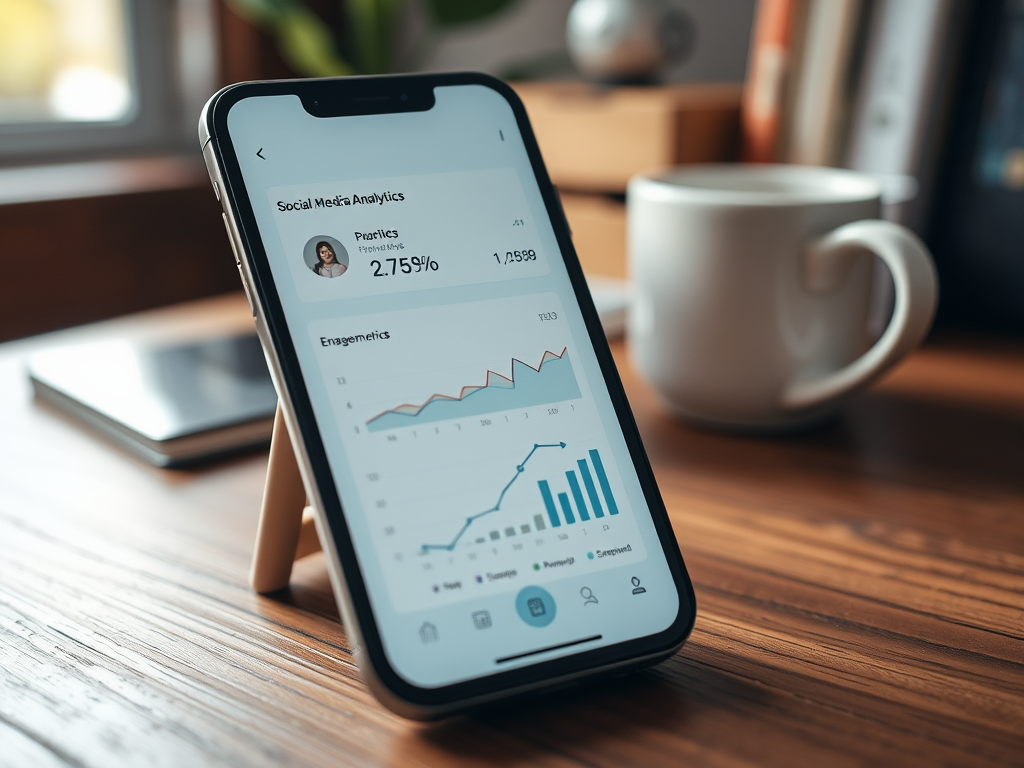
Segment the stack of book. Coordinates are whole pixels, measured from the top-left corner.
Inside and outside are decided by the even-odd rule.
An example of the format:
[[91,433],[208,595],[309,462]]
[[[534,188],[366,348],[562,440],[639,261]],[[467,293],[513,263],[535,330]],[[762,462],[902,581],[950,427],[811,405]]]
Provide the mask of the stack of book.
[[966,0],[758,0],[742,109],[743,157],[750,162],[782,162],[845,167],[875,175],[882,184],[885,215],[915,230],[933,246],[943,282],[943,315],[1016,332],[1024,331],[1024,249],[1017,245],[1024,236],[1024,4],[1016,0],[971,3]]
[[755,22],[743,116],[745,160],[756,162],[782,162],[845,167],[877,175],[883,183],[892,218],[923,232],[927,205],[934,178],[943,125],[948,111],[962,36],[964,4],[956,0],[780,0],[760,0]]

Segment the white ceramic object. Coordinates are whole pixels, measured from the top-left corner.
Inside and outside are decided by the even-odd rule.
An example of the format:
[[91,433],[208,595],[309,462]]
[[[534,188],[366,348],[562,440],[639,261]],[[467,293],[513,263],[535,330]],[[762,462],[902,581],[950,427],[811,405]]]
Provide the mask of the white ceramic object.
[[621,82],[653,79],[662,67],[685,54],[692,31],[687,23],[688,17],[661,0],[577,0],[570,10],[566,28],[567,46],[575,65],[585,76],[598,81]]
[[[869,385],[922,341],[932,322],[938,293],[935,269],[926,247],[908,228],[878,219],[881,189],[873,178],[844,170],[798,166],[721,166],[691,166],[631,180],[627,192],[629,261],[634,285],[634,301],[627,325],[632,362],[676,416],[709,425],[749,430],[775,430],[800,426],[826,417],[853,393]],[[887,329],[869,350],[864,343],[873,252],[892,273],[896,304]]]

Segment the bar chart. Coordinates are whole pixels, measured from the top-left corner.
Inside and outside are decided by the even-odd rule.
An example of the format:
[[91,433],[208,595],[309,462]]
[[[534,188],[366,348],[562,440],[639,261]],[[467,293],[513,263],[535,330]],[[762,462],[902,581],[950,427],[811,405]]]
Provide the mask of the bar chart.
[[[563,524],[570,525],[580,521],[588,521],[594,518],[604,518],[606,513],[610,516],[618,515],[619,511],[599,451],[590,449],[588,455],[593,468],[593,474],[586,459],[577,459],[577,469],[564,472],[569,492],[557,492],[558,506],[548,480],[539,480],[537,484],[552,528],[558,528]],[[582,490],[586,489],[586,501]],[[597,485],[593,482],[596,474]],[[598,495],[598,486],[602,494]],[[581,489],[580,478],[583,484]]]
[[[471,589],[475,594],[499,593],[517,578],[541,583],[645,557],[637,525],[635,488],[627,454],[608,434],[588,376],[588,359],[577,345],[566,311],[555,293],[536,294],[314,321],[307,328],[329,401],[322,413],[325,439],[340,440],[345,456],[333,469],[348,498],[346,513],[372,544],[390,600],[403,612],[458,601]],[[622,548],[612,561],[598,553]]]
[[[576,460],[576,469],[564,472],[569,492],[552,492],[550,481],[544,479],[538,480],[537,484],[546,513],[533,514],[531,523],[505,524],[466,538],[467,542],[482,544],[548,530],[604,517],[618,515],[619,511],[606,470],[598,450],[590,449],[586,458]],[[514,474],[500,492],[494,505],[466,517],[464,523],[451,540],[440,543],[424,543],[420,548],[424,553],[436,550],[452,551],[480,519],[501,511],[505,497],[525,470],[530,460],[540,449],[566,449],[566,442],[550,444],[535,444],[523,460],[516,465]]]
[[540,514],[535,514],[532,523],[522,523],[518,525],[512,525],[494,529],[488,532],[487,536],[478,536],[475,540],[475,544],[484,544],[490,541],[497,541],[503,538],[508,539],[518,536],[544,532],[547,528],[544,516]]

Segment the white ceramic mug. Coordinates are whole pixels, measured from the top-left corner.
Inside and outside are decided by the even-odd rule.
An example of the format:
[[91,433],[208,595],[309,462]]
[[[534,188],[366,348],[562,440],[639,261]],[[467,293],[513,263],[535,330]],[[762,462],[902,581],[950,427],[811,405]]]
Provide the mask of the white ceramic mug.
[[[880,188],[872,178],[848,171],[812,166],[690,166],[632,178],[627,193],[629,258],[635,294],[627,326],[630,352],[635,366],[673,413],[686,419],[722,427],[768,430],[798,426],[826,417],[849,395],[868,385],[922,341],[931,324],[937,299],[937,280],[931,257],[922,242],[907,228],[879,219]],[[891,321],[877,342],[867,349],[866,330],[872,254],[878,255],[892,274],[896,297]]]

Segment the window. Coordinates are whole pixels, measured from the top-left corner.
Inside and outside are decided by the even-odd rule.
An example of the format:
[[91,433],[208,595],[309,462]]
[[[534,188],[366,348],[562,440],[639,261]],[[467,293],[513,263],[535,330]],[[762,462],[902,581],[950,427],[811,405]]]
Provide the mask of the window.
[[7,124],[51,122],[114,122],[126,120],[134,107],[129,71],[125,5],[121,0],[6,0],[0,7],[0,122]]
[[216,85],[211,0],[0,0],[0,163],[7,165],[186,150],[194,139],[199,110]]

